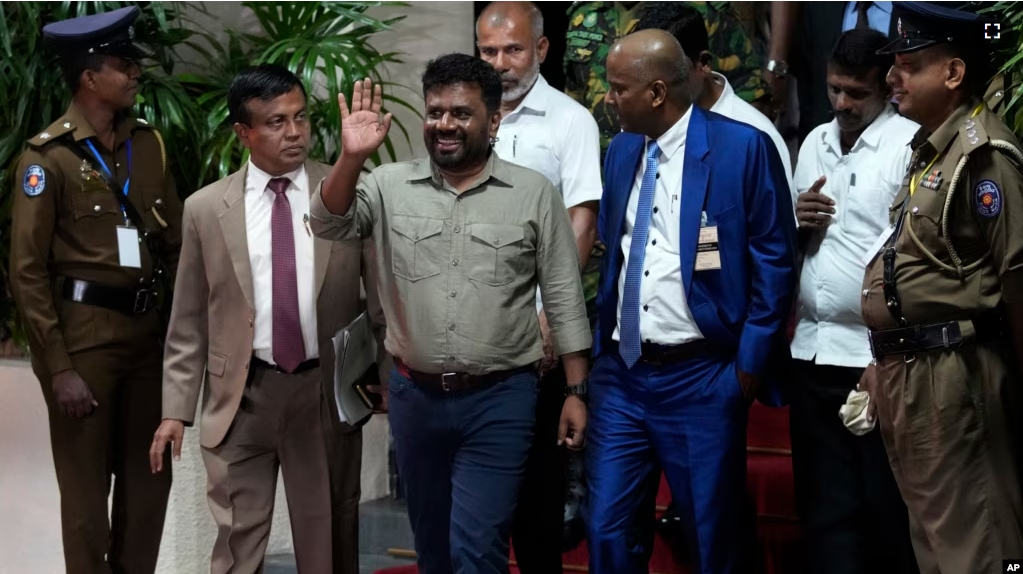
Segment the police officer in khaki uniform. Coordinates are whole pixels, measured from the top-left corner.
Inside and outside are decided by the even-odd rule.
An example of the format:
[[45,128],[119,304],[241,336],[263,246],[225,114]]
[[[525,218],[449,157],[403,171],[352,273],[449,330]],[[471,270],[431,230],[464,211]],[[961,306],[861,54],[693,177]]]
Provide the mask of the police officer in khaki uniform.
[[[30,141],[16,167],[10,273],[12,293],[27,326],[34,373],[40,381],[48,409],[53,456],[60,491],[64,553],[67,574],[149,574],[155,570],[171,480],[169,473],[151,474],[148,462],[149,440],[161,421],[162,338],[165,328],[155,307],[154,278],[175,272],[180,242],[181,203],[172,181],[161,136],[143,120],[130,117],[141,72],[137,61],[149,52],[134,42],[133,24],[140,10],[131,8],[54,23],[43,28],[45,42],[56,51],[73,96],[67,111]],[[107,516],[111,481],[114,487],[111,520]]]
[[896,54],[888,77],[902,114],[923,126],[912,141],[913,154],[909,171],[890,211],[892,226],[871,249],[863,286],[862,315],[870,331],[876,378],[866,378],[894,474],[909,511],[915,553],[922,573],[986,573],[999,571],[1003,559],[1023,557],[1023,521],[1019,466],[1020,361],[1023,357],[1023,160],[1016,137],[981,100],[989,75],[991,39],[985,39],[985,23],[975,15],[921,2],[901,2],[900,37],[879,52]]

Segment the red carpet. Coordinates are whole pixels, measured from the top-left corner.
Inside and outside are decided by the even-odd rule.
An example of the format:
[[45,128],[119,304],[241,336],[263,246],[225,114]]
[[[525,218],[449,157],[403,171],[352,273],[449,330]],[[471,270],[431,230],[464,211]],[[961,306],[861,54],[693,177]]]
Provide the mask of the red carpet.
[[[758,513],[757,535],[759,563],[756,574],[786,574],[797,572],[796,560],[799,555],[799,528],[795,509],[788,420],[788,409],[773,409],[755,403],[751,408],[747,435],[748,451],[748,470],[747,487]],[[656,574],[688,574],[687,570],[676,562],[666,542],[658,535],[649,567],[650,572]],[[584,571],[589,561],[585,542],[574,550],[564,554],[565,573]],[[379,570],[375,574],[417,574],[416,566],[408,566]],[[661,510],[672,498],[663,477],[657,502]],[[518,574],[517,568],[511,567],[512,574]]]

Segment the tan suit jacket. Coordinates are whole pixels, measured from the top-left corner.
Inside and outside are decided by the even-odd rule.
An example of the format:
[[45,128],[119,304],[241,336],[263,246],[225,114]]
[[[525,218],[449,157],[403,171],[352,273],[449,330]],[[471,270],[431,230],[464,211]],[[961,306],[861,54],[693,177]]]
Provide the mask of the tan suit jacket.
[[[163,388],[163,417],[193,425],[199,393],[205,378],[200,429],[200,445],[213,449],[221,443],[234,419],[242,397],[250,367],[255,316],[251,269],[248,248],[244,194],[247,167],[237,172],[194,193],[184,203],[183,240],[165,349]],[[333,411],[333,335],[367,307],[376,324],[378,341],[383,341],[383,316],[376,295],[376,281],[366,260],[374,256],[372,242],[356,240],[335,242],[314,238],[317,327],[322,376],[327,407]],[[329,174],[329,166],[308,160],[306,166],[311,191]],[[334,413],[335,431],[352,432],[358,429],[340,423]],[[380,371],[386,373],[387,361],[381,342]]]

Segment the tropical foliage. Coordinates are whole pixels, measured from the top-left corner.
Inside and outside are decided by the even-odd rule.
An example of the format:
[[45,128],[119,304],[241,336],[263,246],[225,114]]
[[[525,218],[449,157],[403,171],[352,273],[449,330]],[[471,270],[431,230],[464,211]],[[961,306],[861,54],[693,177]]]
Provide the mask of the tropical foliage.
[[1005,121],[1018,137],[1023,137],[1023,76],[1023,3],[1012,1],[1000,1],[980,11],[996,19],[1000,25],[1001,42],[994,58],[994,62],[1005,62],[998,71],[1006,76],[1007,102],[1002,113]]
[[[383,64],[401,61],[398,53],[377,51],[370,43],[374,35],[388,30],[404,16],[387,19],[374,18],[366,11],[380,5],[404,5],[396,2],[301,2],[283,3],[245,2],[241,5],[254,15],[259,27],[258,34],[227,30],[225,39],[208,30],[209,16],[201,3],[172,2],[64,1],[0,3],[0,127],[0,270],[8,270],[11,191],[14,187],[14,164],[26,140],[56,119],[66,108],[70,96],[61,78],[56,58],[43,44],[41,29],[44,23],[136,5],[143,12],[135,27],[137,39],[154,47],[156,56],[146,64],[137,113],[161,129],[182,197],[240,167],[248,157],[227,122],[226,92],[232,77],[247,65],[270,62],[284,65],[303,78],[310,95],[309,105],[313,128],[312,158],[332,163],[339,155],[339,113],[335,102],[338,91],[350,96],[354,80],[369,77],[391,88],[385,96],[385,108],[405,107],[418,114],[415,108],[395,94],[397,88],[382,73]],[[382,151],[371,159],[375,165],[395,158],[395,141],[409,141],[407,129],[396,120]],[[11,330],[21,340],[17,317],[8,299],[0,302],[0,330]],[[185,62],[187,54],[197,54],[195,61]],[[8,294],[5,281],[0,296]]]

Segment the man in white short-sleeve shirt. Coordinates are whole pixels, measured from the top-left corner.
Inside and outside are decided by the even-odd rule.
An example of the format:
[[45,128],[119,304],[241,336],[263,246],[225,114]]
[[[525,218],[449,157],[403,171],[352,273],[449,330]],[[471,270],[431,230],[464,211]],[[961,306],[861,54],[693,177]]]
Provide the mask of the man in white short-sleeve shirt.
[[807,571],[826,572],[916,574],[917,568],[911,545],[907,512],[895,482],[880,434],[868,424],[846,426],[838,413],[872,368],[867,329],[860,318],[865,258],[877,250],[877,241],[889,226],[889,210],[906,174],[912,152],[909,143],[920,126],[896,113],[889,104],[891,91],[884,81],[894,57],[875,54],[889,42],[885,35],[868,28],[843,33],[828,63],[827,88],[835,119],[812,130],[802,144],[796,167],[794,201],[804,259],[800,280],[795,335],[790,348],[794,359],[790,406],[793,465],[797,506],[806,537]]
[[[501,74],[503,89],[501,109],[502,119],[494,149],[501,158],[541,173],[561,192],[576,237],[581,269],[586,267],[596,236],[596,213],[602,193],[599,134],[596,122],[585,108],[548,84],[539,71],[548,49],[548,40],[543,35],[543,18],[537,7],[530,2],[493,2],[480,15],[476,29],[480,57],[489,63]],[[560,572],[563,517],[565,510],[564,456],[557,444],[558,423],[564,398],[565,381],[563,371],[557,368],[557,360],[538,291],[537,306],[544,343],[545,358],[542,362],[533,445],[527,462],[523,487],[518,503],[512,538],[517,562],[522,574]]]

